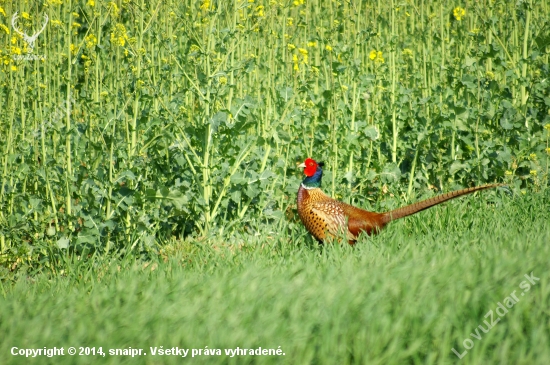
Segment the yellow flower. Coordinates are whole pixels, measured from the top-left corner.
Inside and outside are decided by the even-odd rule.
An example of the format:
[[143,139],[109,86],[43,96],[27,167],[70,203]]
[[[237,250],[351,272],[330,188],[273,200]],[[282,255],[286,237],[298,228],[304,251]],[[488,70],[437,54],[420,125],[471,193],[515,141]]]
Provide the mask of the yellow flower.
[[22,18],[29,20],[32,18],[30,16],[29,13],[25,12],[22,12],[22,15],[21,13]]
[[17,67],[14,65],[11,66],[11,71],[17,71]]
[[70,50],[71,54],[75,55],[78,51],[78,49],[74,44],[70,44]]
[[21,48],[13,46],[10,46],[10,50],[12,54],[22,55],[21,54]]
[[369,54],[369,58],[377,63],[384,63],[384,60],[382,51],[377,51],[373,49]]
[[59,20],[51,20],[52,25],[56,27],[60,27],[62,26],[62,22]]
[[347,91],[348,90],[348,86],[344,85],[341,85],[341,89],[344,91]]
[[97,44],[97,39],[95,35],[93,34],[89,34],[89,35],[85,37],[85,39],[86,47],[90,49],[95,47]]
[[103,91],[100,93],[100,97],[105,98],[110,94],[106,91]]
[[193,53],[199,51],[200,48],[195,44],[191,45],[191,46],[189,50],[189,53]]
[[550,154],[550,147],[549,147],[544,150],[549,154]]
[[81,24],[77,22],[73,22],[72,25],[73,28],[77,28],[81,27]]
[[529,155],[529,159],[533,161],[535,161],[537,159],[537,155],[534,153],[532,153]]
[[202,4],[200,5],[200,9],[204,10],[208,10],[210,7],[210,0],[204,0]]
[[317,46],[317,42],[315,41],[311,41],[307,43],[307,46],[311,48],[315,48]]
[[329,45],[327,45],[326,44],[325,49],[330,52],[331,51],[334,49]]
[[1,6],[0,9],[0,14],[5,15],[3,16],[7,16],[3,8]]
[[454,16],[457,21],[461,21],[463,17],[464,17],[466,13],[464,8],[459,7],[455,7],[457,8],[454,8],[453,13]]
[[0,28],[4,30],[6,34],[10,34],[10,31],[8,27],[3,24],[0,24]]
[[402,52],[403,56],[407,57],[411,57],[412,59],[413,55],[413,51],[411,49],[405,48]]
[[538,175],[537,174],[537,170],[530,170],[530,174],[534,176]]
[[291,51],[295,49],[296,47],[294,44],[290,43],[288,43],[287,46],[288,50]]
[[509,176],[513,174],[512,171],[507,170],[506,172],[505,170],[505,175]]
[[95,1],[93,0],[88,0],[87,3],[88,6],[93,7],[95,6]]
[[308,60],[309,56],[308,57],[308,52],[307,50],[303,48],[299,48],[298,50],[299,52],[302,56],[302,63],[304,64],[308,64]]
[[549,131],[550,131],[550,123],[549,123],[545,125],[544,128]]
[[126,42],[129,38],[126,32],[126,28],[123,24],[117,23],[119,24],[116,24],[115,28],[111,35],[110,39],[112,44],[116,44],[122,47],[125,46]]
[[296,54],[294,54],[292,60],[294,64],[293,69],[296,71],[300,70],[299,69],[298,62],[298,58]]
[[109,2],[108,5],[110,5],[112,10],[113,16],[117,17],[119,15],[119,11],[120,11],[118,7],[115,2]]
[[47,3],[51,5],[62,5],[63,3],[63,1],[61,0],[48,0]]
[[287,26],[293,26],[293,18],[289,17],[288,19],[287,17]]
[[256,7],[257,16],[259,17],[263,17],[265,15],[264,10],[264,6],[260,5],[261,6]]

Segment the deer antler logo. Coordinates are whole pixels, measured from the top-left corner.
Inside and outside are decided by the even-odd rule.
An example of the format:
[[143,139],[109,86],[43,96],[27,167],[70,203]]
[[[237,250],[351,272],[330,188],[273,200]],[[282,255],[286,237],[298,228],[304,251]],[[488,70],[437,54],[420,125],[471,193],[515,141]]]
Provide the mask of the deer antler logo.
[[47,24],[49,19],[47,14],[44,14],[44,24],[40,30],[36,33],[35,33],[31,36],[30,36],[23,32],[18,29],[16,25],[16,21],[19,17],[17,12],[15,12],[12,17],[12,21],[11,21],[13,29],[19,34],[21,35],[28,45],[28,48],[27,53],[30,53],[29,54],[33,52],[34,44],[37,38],[44,30]]

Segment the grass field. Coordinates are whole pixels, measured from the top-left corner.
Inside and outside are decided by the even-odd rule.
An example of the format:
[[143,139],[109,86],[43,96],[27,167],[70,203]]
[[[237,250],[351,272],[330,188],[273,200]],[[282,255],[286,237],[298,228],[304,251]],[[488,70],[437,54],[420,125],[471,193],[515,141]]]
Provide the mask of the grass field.
[[[172,247],[167,259],[144,263],[129,256],[118,260],[109,260],[98,257],[77,260],[68,256],[61,275],[20,276],[13,285],[3,283],[3,298],[0,302],[0,357],[3,364],[46,363],[170,364],[175,363],[226,364],[547,364],[550,360],[550,292],[548,264],[550,233],[549,195],[518,196],[493,196],[489,193],[448,204],[392,224],[377,237],[362,239],[356,247],[330,245],[319,247],[303,239],[289,240],[286,234],[276,234],[271,239],[247,237],[242,245],[219,242],[215,245],[188,242],[189,247]],[[102,347],[106,358],[82,356],[29,359],[9,355],[13,345],[20,348],[61,347]],[[222,355],[181,358],[176,356],[151,356],[150,347],[189,349],[221,349]],[[223,349],[248,348],[276,349],[280,346],[285,356],[226,356]],[[109,356],[108,349],[142,348],[147,355],[139,357]],[[505,312],[497,306],[514,292],[519,301]],[[526,292],[519,286],[531,272],[538,279]],[[485,322],[497,322],[486,334],[477,327]],[[466,338],[473,341],[473,347],[464,355]],[[464,357],[460,359],[452,352],[453,348]],[[495,318],[486,316],[491,310]]]
[[[549,1],[353,0],[186,0],[0,0],[0,364],[52,363],[377,364],[550,364],[549,278],[550,56],[550,5]],[[297,220],[295,198],[302,174],[295,167],[308,156],[325,162],[323,190],[333,197],[371,210],[385,211],[446,191],[488,183],[506,183],[508,187],[470,196],[392,224],[377,237],[362,237],[356,247],[316,244]],[[72,356],[28,358],[10,353],[17,350],[75,346],[106,352],[106,357]],[[151,355],[159,347],[202,350],[193,358]],[[283,351],[284,355],[224,355],[236,349]],[[148,353],[139,357],[111,356],[108,350],[131,348]]]

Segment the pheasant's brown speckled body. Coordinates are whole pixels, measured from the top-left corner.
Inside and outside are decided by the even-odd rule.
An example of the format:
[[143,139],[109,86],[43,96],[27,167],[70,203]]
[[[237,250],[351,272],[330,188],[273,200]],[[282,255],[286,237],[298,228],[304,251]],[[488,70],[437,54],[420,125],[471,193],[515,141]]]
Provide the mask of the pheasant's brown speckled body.
[[481,190],[499,186],[503,184],[492,184],[460,190],[444,194],[385,213],[370,212],[333,199],[323,193],[320,187],[322,175],[321,163],[317,164],[314,160],[308,158],[301,166],[305,168],[306,177],[298,189],[297,204],[299,217],[308,231],[319,241],[324,241],[328,236],[339,237],[345,234],[350,244],[353,244],[361,231],[369,234],[375,234],[393,220],[407,216],[454,198]]
[[338,235],[345,234],[349,241],[354,241],[360,231],[364,231],[369,234],[384,227],[387,222],[382,222],[382,214],[370,212],[354,207],[350,205],[333,199],[322,192],[320,188],[307,188],[302,184],[299,189],[297,201],[298,211],[301,220],[306,228],[317,240],[322,241],[326,238],[327,233],[334,236]]

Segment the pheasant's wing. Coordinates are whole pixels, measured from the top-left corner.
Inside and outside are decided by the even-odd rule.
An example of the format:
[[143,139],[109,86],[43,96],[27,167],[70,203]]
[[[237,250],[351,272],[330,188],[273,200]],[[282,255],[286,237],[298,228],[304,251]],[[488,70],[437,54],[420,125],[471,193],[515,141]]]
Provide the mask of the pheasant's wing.
[[326,232],[333,236],[337,236],[345,232],[348,239],[353,239],[353,235],[349,231],[347,225],[347,220],[344,208],[342,207],[342,203],[332,200],[325,201],[320,201],[312,204],[311,210],[315,217],[315,221],[314,230],[317,231],[313,234],[324,240]]
[[384,227],[387,222],[384,221],[384,214],[368,211],[355,207],[346,204],[343,206],[344,212],[347,218],[347,228],[352,235],[356,237],[363,231],[369,235],[377,232]]

